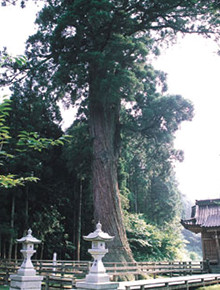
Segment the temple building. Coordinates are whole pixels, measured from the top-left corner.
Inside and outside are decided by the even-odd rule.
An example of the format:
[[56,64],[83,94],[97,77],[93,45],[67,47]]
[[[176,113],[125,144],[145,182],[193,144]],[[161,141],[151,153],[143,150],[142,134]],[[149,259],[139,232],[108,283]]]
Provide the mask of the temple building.
[[220,199],[208,199],[206,200],[196,200],[196,204],[192,207],[191,218],[187,220],[181,220],[181,224],[187,229],[195,233],[201,233],[202,244],[203,260],[209,259],[210,265],[220,265]]

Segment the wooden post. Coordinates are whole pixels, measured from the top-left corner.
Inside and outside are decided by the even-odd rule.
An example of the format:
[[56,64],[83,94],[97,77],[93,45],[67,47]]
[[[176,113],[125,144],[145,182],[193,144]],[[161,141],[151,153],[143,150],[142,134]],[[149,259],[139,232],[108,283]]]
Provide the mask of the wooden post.
[[39,268],[39,275],[41,275],[42,269],[42,261],[40,261]]
[[191,276],[192,274],[192,264],[190,260],[189,262],[189,270],[190,268],[189,272]]
[[49,275],[47,275],[45,281],[45,290],[49,290]]
[[189,287],[187,279],[185,282],[186,288],[186,290],[189,290]]
[[220,247],[218,238],[218,234],[216,230],[215,232],[216,249],[217,251],[218,264],[220,264]]
[[57,264],[57,253],[54,252],[53,255],[53,274],[51,275],[55,276],[57,274],[55,273],[57,269],[56,270]]
[[5,281],[5,285],[8,285],[9,283],[9,268],[6,268]]
[[170,273],[170,277],[173,277],[173,262],[169,263],[171,264]]
[[65,267],[65,263],[63,262],[61,262],[61,277],[64,277]]
[[204,238],[204,234],[202,231],[201,236],[202,248],[203,260],[204,262],[207,258],[206,257],[205,248],[204,242],[205,244]]

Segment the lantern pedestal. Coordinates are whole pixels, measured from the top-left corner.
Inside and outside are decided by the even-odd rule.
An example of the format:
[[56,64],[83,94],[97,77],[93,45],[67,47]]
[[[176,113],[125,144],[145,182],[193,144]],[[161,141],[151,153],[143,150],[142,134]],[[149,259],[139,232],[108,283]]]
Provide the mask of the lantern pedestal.
[[10,290],[16,290],[20,289],[24,290],[31,290],[29,289],[39,290],[41,289],[41,285],[43,278],[42,276],[24,276],[16,275],[12,275],[10,276],[11,280],[10,285]]
[[89,283],[96,283],[109,282],[109,276],[106,272],[105,268],[103,264],[102,259],[108,251],[107,249],[89,249],[88,251],[92,256],[94,260],[92,266],[88,275],[86,275],[86,277],[85,281]]

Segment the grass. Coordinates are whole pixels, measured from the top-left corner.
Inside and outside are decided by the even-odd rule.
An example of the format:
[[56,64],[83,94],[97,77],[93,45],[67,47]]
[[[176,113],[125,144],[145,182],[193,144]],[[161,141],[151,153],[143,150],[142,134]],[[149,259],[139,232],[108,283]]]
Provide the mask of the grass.
[[9,289],[9,286],[6,286],[0,285],[0,290],[4,290],[2,289],[7,290]]

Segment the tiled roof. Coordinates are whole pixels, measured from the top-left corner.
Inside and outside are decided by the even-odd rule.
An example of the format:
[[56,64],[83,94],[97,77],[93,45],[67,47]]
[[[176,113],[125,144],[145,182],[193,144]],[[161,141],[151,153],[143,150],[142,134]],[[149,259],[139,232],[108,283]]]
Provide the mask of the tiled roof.
[[220,227],[220,199],[215,199],[211,200],[198,200],[196,201],[196,205],[192,208],[192,212],[191,219],[186,220],[182,220],[181,223],[187,228],[193,227],[200,228],[209,227],[207,228],[216,227]]
[[219,227],[220,225],[220,215],[219,215],[215,214],[217,215],[212,215],[207,217],[206,221],[202,224],[202,227]]

